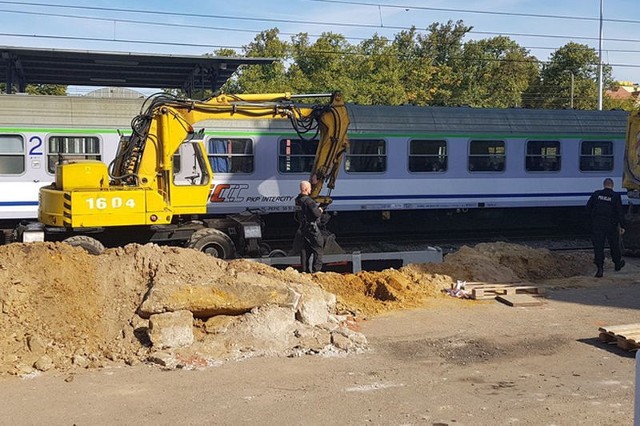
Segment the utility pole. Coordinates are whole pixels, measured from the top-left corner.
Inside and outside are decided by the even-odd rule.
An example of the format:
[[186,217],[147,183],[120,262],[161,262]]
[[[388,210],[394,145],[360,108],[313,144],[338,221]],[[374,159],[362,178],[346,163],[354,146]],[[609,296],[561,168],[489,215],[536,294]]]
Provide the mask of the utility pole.
[[603,72],[602,57],[603,35],[603,0],[600,0],[600,22],[599,29],[600,27],[599,36],[599,54],[598,75],[599,73],[598,82],[598,110],[602,110],[603,106]]
[[570,75],[570,108],[573,109],[574,107],[574,92],[575,76],[573,72],[573,71],[564,69],[563,73],[569,73]]
[[573,109],[574,107],[574,73],[571,71],[569,71],[571,76],[571,82],[570,101],[570,108]]

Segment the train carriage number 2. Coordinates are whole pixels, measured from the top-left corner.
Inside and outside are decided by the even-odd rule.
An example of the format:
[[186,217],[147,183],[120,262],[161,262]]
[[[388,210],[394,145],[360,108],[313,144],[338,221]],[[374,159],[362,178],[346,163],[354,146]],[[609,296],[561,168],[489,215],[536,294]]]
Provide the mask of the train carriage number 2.
[[29,155],[34,156],[39,156],[43,155],[42,146],[43,148],[43,141],[41,137],[37,136],[32,136],[29,140],[30,143],[34,143],[34,144],[29,150]]
[[110,206],[107,198],[101,197],[99,198],[90,198],[86,199],[87,204],[89,209],[94,209],[103,210],[109,207],[115,209],[121,208],[124,206],[131,208],[135,208],[135,200],[131,198],[124,201],[119,197],[114,197],[110,199]]

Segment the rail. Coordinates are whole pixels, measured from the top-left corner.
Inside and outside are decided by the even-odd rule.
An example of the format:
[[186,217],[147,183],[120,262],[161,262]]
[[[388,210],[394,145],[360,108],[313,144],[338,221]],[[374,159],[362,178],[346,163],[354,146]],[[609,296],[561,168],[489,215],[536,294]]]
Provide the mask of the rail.
[[[391,267],[398,267],[405,266],[412,263],[418,264],[423,263],[441,263],[443,260],[443,250],[439,247],[428,247],[427,249],[415,251],[384,252],[364,253],[357,251],[351,253],[343,254],[324,255],[323,260],[324,268],[329,269],[343,269],[346,265],[351,267],[349,272],[355,273],[364,270],[379,270]],[[273,267],[292,266],[300,266],[300,256],[286,256],[284,257],[269,257],[251,258],[247,260],[263,263]],[[332,268],[332,267],[342,266],[343,268]]]

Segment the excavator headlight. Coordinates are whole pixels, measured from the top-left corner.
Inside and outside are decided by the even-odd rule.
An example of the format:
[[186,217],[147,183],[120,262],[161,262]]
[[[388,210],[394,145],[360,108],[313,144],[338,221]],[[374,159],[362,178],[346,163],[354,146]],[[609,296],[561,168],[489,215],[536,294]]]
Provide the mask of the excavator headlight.
[[158,219],[157,215],[153,214],[150,217],[150,221],[152,222],[156,222]]

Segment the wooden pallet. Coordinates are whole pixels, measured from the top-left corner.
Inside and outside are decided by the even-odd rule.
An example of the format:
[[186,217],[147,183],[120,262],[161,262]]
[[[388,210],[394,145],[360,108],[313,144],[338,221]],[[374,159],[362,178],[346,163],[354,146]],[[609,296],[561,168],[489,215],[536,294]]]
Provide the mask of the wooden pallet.
[[601,327],[599,329],[599,340],[613,344],[615,343],[618,347],[624,350],[635,350],[640,348],[640,323],[636,323],[634,324],[630,324],[613,326]]
[[512,295],[500,295],[496,296],[496,300],[501,302],[509,306],[518,307],[523,307],[542,306],[543,302],[541,297],[534,297],[528,294],[514,294]]
[[534,296],[544,296],[544,288],[542,288],[524,283],[503,283],[499,284],[479,283],[467,283],[465,287],[466,290],[471,292],[471,298],[478,300],[482,300],[493,299],[500,295],[509,295],[524,294]]

